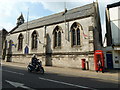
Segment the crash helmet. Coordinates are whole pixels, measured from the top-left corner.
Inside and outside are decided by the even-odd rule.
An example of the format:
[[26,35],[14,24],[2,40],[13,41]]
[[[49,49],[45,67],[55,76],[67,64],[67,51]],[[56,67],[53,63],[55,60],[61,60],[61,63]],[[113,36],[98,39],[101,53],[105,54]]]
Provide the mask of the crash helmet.
[[34,53],[32,57],[36,57],[36,55]]

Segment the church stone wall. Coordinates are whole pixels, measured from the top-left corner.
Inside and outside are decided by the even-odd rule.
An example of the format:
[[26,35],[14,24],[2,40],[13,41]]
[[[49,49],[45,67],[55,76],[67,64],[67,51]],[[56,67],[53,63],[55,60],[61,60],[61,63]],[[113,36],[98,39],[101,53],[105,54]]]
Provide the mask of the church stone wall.
[[[26,31],[25,31],[17,33],[12,34],[9,36],[7,36],[7,41],[11,40],[9,39],[13,40],[14,44],[16,44],[16,48],[15,46],[12,46],[12,61],[14,62],[27,63],[29,62],[32,55],[34,53],[38,55],[38,58],[42,59],[43,63],[44,66],[45,64],[45,48],[44,46],[46,43],[45,35],[48,34],[50,39],[49,42],[49,50],[48,52],[52,54],[51,57],[52,66],[67,67],[77,68],[81,68],[81,59],[85,58],[89,63],[90,66],[90,62],[93,61],[93,58],[90,58],[89,60],[89,54],[85,54],[86,53],[90,51],[93,52],[94,50],[94,46],[92,40],[93,42],[93,31],[89,31],[89,26],[93,26],[94,24],[92,15],[91,17],[88,17],[71,21],[65,22],[67,23],[66,28],[67,29],[69,30],[69,38],[66,38],[66,35],[68,35],[68,32],[65,31],[65,23],[61,23],[53,25],[47,26],[46,27],[46,32],[44,27],[42,27],[30,30],[27,31],[29,34],[27,38],[29,42],[28,43],[29,51],[29,55],[25,56],[24,53],[24,49],[26,45]],[[81,45],[80,47],[71,47],[71,34],[70,29],[71,25],[75,22],[77,22],[82,25],[83,30],[80,31]],[[62,44],[61,49],[54,49],[53,46],[53,31],[54,29],[57,25],[61,27],[63,31],[62,34],[62,40],[61,38]],[[38,34],[38,46],[37,50],[31,50],[31,35],[34,30],[36,30]],[[22,51],[18,51],[18,37],[20,33],[22,33],[24,37],[23,42],[23,49]],[[85,35],[87,35],[86,39],[83,34],[83,31]],[[81,53],[81,54],[78,53],[82,52]],[[84,54],[82,54],[83,52]],[[91,65],[93,65],[92,63]]]

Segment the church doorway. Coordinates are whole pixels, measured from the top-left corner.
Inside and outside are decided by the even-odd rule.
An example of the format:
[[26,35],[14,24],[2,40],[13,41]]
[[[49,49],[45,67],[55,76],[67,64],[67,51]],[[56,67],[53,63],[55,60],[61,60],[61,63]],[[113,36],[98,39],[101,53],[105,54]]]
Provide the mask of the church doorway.
[[24,50],[24,54],[29,54],[29,49],[27,45]]

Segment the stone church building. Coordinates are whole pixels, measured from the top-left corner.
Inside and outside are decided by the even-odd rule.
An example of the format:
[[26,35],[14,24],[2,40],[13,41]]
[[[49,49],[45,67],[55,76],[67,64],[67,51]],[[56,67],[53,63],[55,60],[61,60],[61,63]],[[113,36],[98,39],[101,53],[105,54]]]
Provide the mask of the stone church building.
[[81,68],[81,59],[85,59],[88,63],[87,64],[87,68],[91,70],[94,69],[94,59],[93,61],[94,55],[94,51],[102,48],[102,36],[101,31],[100,16],[99,12],[98,3],[97,2],[93,2],[93,3],[80,7],[75,8],[70,10],[67,10],[64,12],[57,13],[52,15],[33,20],[28,22],[24,22],[24,18],[22,14],[21,15],[17,20],[17,24],[9,33],[6,38],[7,38],[5,43],[6,44],[7,51],[5,60],[8,61],[23,63],[29,63],[33,54],[36,54],[38,59],[42,60],[42,64],[44,65],[51,66],[66,67],[77,68]]

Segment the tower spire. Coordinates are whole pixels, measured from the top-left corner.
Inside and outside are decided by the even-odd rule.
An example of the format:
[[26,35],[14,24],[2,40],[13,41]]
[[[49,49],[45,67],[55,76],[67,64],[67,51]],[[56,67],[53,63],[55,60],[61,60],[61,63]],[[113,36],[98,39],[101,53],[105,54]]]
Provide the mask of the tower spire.
[[17,18],[17,26],[18,26],[24,23],[24,18],[22,13],[21,11],[21,15]]

